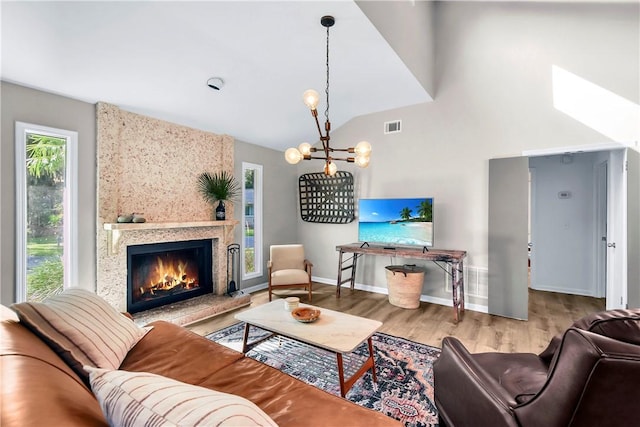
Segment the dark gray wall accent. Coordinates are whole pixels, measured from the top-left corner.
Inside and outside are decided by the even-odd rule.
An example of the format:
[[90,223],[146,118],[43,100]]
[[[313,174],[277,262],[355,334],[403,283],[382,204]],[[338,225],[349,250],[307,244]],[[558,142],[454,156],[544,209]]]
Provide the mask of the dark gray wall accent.
[[[234,148],[234,175],[242,179],[242,161],[263,165],[263,276],[245,281],[240,280],[240,289],[262,284],[268,282],[266,263],[269,257],[269,246],[273,244],[298,243],[298,233],[296,225],[297,211],[297,191],[298,176],[297,169],[288,165],[285,160],[283,152],[270,149],[236,140]],[[237,227],[234,236],[234,242],[241,243],[242,233],[241,227]],[[234,210],[235,219],[242,220],[242,206]]]
[[627,169],[627,257],[627,283],[628,307],[633,308],[640,308],[640,219],[640,153],[628,148],[627,153],[628,164]]
[[3,179],[1,185],[2,215],[0,225],[2,240],[2,256],[0,263],[1,293],[0,298],[3,305],[12,304],[15,300],[15,141],[15,122],[20,121],[78,132],[78,213],[79,257],[78,286],[94,290],[96,274],[95,265],[96,250],[95,231],[96,183],[96,150],[95,105],[2,81],[1,86],[1,117],[2,129],[1,133],[0,162]]
[[489,313],[519,319],[528,319],[527,253],[528,221],[528,160],[526,157],[489,159],[489,207],[488,262],[489,274],[488,307]]

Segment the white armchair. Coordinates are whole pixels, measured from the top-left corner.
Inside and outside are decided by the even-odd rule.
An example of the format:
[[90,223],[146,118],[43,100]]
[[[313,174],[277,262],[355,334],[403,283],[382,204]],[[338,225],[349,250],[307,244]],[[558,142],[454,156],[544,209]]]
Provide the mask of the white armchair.
[[311,270],[313,265],[305,258],[303,245],[299,244],[289,244],[285,245],[272,245],[270,248],[270,258],[267,264],[269,279],[269,301],[272,301],[272,292],[274,288],[298,288],[302,287],[308,290],[308,298],[310,303],[312,299],[312,293]]

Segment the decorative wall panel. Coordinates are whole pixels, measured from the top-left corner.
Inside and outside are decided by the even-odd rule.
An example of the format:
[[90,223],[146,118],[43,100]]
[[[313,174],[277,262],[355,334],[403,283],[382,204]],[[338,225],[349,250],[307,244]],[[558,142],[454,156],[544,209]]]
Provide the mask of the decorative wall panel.
[[352,173],[339,171],[333,176],[329,176],[322,173],[308,173],[299,177],[299,196],[301,217],[305,222],[326,223],[351,223],[355,218],[354,195],[354,182]]

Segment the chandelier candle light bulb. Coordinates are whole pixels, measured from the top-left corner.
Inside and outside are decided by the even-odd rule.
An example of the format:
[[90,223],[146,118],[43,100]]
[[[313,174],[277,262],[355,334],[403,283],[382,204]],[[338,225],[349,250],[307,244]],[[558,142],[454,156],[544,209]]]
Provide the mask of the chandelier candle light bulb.
[[299,150],[295,148],[290,148],[285,151],[285,157],[286,161],[290,164],[297,164],[301,159],[302,161],[303,157]]
[[309,142],[304,142],[299,145],[298,149],[303,156],[309,156],[313,150],[312,149],[311,144],[307,143]]
[[325,165],[324,172],[326,175],[333,176],[337,171],[337,167],[335,163],[331,162],[331,159],[329,159]]
[[[367,167],[370,161],[371,145],[366,141],[361,141],[354,147],[341,149],[330,147],[330,136],[331,124],[329,118],[329,30],[335,23],[335,18],[331,16],[323,16],[321,19],[321,25],[326,28],[327,33],[326,38],[326,97],[325,121],[324,128],[325,134],[323,135],[318,116],[317,108],[320,96],[318,92],[312,89],[307,90],[303,94],[303,100],[306,106],[310,109],[316,125],[319,135],[319,139],[322,144],[322,148],[315,148],[307,142],[303,142],[296,148],[290,148],[285,151],[285,158],[288,163],[292,164],[296,164],[303,160],[319,159],[324,160],[325,164],[323,169],[325,174],[331,176],[335,175],[337,171],[337,167],[335,163],[337,160],[355,164],[360,167]],[[335,152],[343,152],[356,154],[356,157],[335,157],[331,154]],[[312,153],[323,152],[322,156],[313,156]]]
[[313,89],[309,89],[303,93],[303,98],[305,105],[311,109],[312,110],[316,110],[317,106],[319,102],[319,93]]

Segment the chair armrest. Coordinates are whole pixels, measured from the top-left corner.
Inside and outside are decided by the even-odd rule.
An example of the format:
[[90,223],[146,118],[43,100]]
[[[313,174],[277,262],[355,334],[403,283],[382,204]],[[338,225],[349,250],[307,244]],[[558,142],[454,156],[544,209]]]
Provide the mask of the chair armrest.
[[304,260],[305,272],[306,270],[310,277],[311,275],[311,270],[313,266],[313,264],[308,260],[306,259]]
[[460,341],[451,337],[445,337],[442,342],[442,352],[440,356],[434,363],[434,391],[436,404],[442,417],[448,425],[464,425],[471,420],[477,420],[476,426],[517,426],[512,410],[516,403],[515,399],[481,366],[477,362]]

